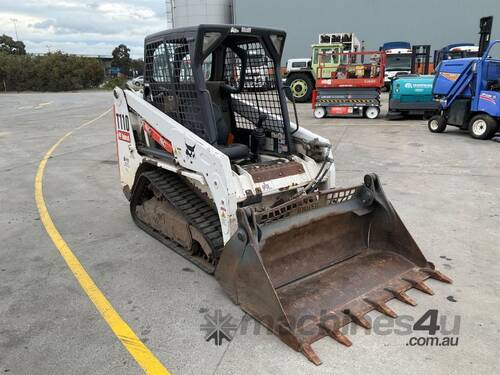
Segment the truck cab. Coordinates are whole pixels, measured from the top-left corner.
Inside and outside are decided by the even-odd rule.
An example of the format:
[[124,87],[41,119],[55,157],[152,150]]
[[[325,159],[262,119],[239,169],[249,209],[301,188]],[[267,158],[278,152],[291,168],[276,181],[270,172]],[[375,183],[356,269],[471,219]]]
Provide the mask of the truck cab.
[[[291,59],[287,61],[287,67],[285,85],[290,88],[286,92],[287,99],[302,103],[311,101],[313,91],[316,86],[316,80],[319,78],[330,78],[332,74],[336,72],[338,65],[340,64],[338,54],[344,52],[360,52],[362,49],[362,43],[354,33],[324,33],[318,35],[318,43],[312,45],[312,58]],[[316,76],[320,73],[320,77]]]
[[343,45],[340,43],[334,43],[330,44],[316,44],[312,45],[312,63],[311,65],[313,74],[316,80],[322,78],[331,78],[332,74],[336,72],[338,67],[340,64],[340,58],[339,54],[343,52]]
[[286,65],[286,69],[283,75],[285,80],[289,73],[305,70],[310,70],[311,68],[311,58],[291,58],[293,59],[288,59]]
[[469,58],[478,57],[479,47],[474,45],[473,43],[454,43],[446,46],[439,50],[436,50],[434,54],[434,66],[437,67],[441,61],[445,60],[449,60],[465,58]]
[[394,78],[402,73],[411,73],[412,51],[410,43],[406,42],[387,42],[379,49],[386,53],[386,64],[384,80],[385,87],[389,89]]

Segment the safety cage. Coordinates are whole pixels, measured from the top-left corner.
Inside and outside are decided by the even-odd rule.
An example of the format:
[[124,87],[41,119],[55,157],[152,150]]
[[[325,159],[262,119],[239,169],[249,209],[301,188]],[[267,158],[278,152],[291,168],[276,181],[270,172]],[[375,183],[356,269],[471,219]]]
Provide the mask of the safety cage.
[[[252,131],[257,127],[262,128],[266,137],[264,151],[283,154],[291,151],[289,119],[279,69],[286,32],[277,30],[229,25],[201,25],[199,26],[161,32],[147,37],[145,43],[144,99],[211,144],[216,146],[231,157],[243,157],[242,147],[250,147]],[[224,151],[234,149],[235,144],[243,145],[235,155]]]

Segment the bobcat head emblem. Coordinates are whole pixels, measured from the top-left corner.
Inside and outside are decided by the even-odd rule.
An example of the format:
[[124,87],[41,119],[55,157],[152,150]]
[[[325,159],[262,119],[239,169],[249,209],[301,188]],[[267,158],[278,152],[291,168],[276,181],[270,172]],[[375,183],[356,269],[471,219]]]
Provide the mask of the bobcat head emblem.
[[193,158],[195,157],[195,150],[196,144],[195,144],[191,146],[186,143],[185,142],[186,150],[185,152],[188,157]]

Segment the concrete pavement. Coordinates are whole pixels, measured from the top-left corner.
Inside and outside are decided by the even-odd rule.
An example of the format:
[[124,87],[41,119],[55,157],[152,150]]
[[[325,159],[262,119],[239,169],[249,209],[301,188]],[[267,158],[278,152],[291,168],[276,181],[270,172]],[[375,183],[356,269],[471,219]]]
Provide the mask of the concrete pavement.
[[[331,139],[334,144],[339,186],[359,184],[366,172],[378,172],[389,198],[425,254],[441,270],[454,279],[453,286],[429,281],[436,294],[429,296],[414,290],[408,293],[419,302],[414,308],[393,300],[388,304],[400,314],[419,319],[428,309],[437,309],[450,326],[460,316],[459,343],[453,347],[406,346],[411,336],[426,336],[425,332],[415,331],[408,335],[366,333],[361,330],[350,336],[354,346],[346,348],[331,340],[324,339],[312,345],[324,363],[318,368],[262,329],[259,335],[253,334],[254,325],[224,294],[215,280],[137,228],[133,223],[119,185],[112,121],[109,114],[90,126],[77,131],[62,143],[48,163],[43,184],[45,201],[56,226],[87,271],[121,316],[168,369],[174,374],[225,373],[358,374],[388,372],[415,374],[441,373],[445,374],[490,373],[500,366],[498,356],[500,268],[500,167],[498,143],[477,141],[455,128],[439,135],[428,132],[425,121],[418,119],[398,121],[355,119],[313,119],[309,105],[299,105],[300,124]],[[54,94],[0,94],[0,146],[3,154],[0,165],[0,371],[16,374],[136,374],[142,371],[116,338],[82,290],[40,223],[33,193],[34,177],[40,158],[62,135],[103,112],[111,106],[111,92],[88,92]],[[232,315],[234,323],[240,326],[233,340],[220,346],[205,341],[200,328],[205,314],[219,310]],[[371,312],[370,317],[376,319],[380,314]],[[250,328],[242,334],[242,325]]]

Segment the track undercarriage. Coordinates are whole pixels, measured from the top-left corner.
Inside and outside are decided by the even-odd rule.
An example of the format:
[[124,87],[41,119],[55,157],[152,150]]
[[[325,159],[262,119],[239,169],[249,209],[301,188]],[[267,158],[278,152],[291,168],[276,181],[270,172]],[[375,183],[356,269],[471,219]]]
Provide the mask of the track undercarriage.
[[205,271],[212,274],[218,261],[223,244],[219,217],[208,201],[201,197],[179,176],[162,170],[156,170],[143,173],[139,179],[132,196],[130,205],[132,216],[137,225],[184,257],[188,259]]

